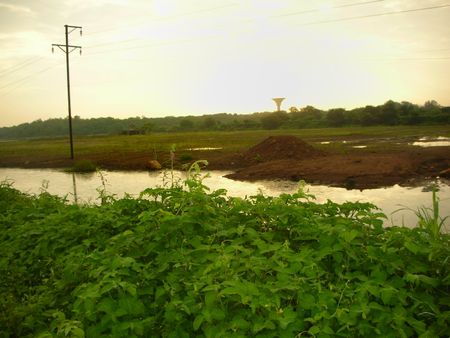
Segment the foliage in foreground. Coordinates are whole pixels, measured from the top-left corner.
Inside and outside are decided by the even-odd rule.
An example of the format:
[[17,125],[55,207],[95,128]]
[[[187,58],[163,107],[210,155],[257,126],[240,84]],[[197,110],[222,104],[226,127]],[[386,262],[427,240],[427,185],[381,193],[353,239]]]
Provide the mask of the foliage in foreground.
[[199,180],[187,180],[185,191],[179,187],[146,189],[140,198],[104,199],[102,205],[73,205],[46,193],[36,196],[25,195],[5,184],[0,187],[0,317],[1,337],[53,336],[90,337],[109,336],[232,337],[444,337],[449,332],[450,314],[449,235],[433,236],[422,228],[412,229],[396,227],[383,229],[380,217],[371,204],[351,203],[318,205],[302,192],[277,198],[256,196],[245,199],[227,197],[224,191],[207,193]]

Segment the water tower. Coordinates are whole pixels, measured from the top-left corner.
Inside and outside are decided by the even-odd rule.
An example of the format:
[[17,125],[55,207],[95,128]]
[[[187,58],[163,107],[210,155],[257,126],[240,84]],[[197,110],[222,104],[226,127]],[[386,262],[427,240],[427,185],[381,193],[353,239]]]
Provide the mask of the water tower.
[[281,109],[281,105],[282,101],[286,98],[273,98],[273,101],[276,103],[277,107],[277,111],[278,113]]

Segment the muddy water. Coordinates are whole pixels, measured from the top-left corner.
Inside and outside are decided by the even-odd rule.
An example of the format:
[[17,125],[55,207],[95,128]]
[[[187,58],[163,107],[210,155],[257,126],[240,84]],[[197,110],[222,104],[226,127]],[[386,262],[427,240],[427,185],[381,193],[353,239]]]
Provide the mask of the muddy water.
[[[103,187],[103,183],[108,192],[121,197],[126,193],[137,196],[144,188],[168,185],[174,180],[183,180],[186,173],[174,172],[172,177],[171,173],[108,171],[103,172],[102,177],[98,174],[71,174],[56,170],[0,168],[0,181],[8,180],[12,181],[15,188],[28,193],[38,193],[44,189],[50,193],[66,197],[71,201],[96,203],[98,199],[98,189]],[[329,199],[338,203],[349,201],[371,202],[379,207],[388,217],[385,225],[399,225],[414,226],[417,220],[412,211],[392,212],[405,207],[415,210],[419,207],[431,207],[431,195],[426,186],[409,188],[396,185],[386,188],[359,190],[347,190],[343,188],[315,185],[307,185],[306,189],[315,196],[319,204]],[[298,183],[287,181],[275,181],[241,182],[228,179],[223,176],[229,173],[224,171],[211,171],[204,182],[211,190],[226,189],[229,196],[244,197],[261,193],[272,196],[277,196],[283,193],[292,193],[298,190]],[[441,213],[443,217],[450,216],[450,186],[439,182],[441,205]],[[447,224],[447,232],[450,227],[448,219]]]

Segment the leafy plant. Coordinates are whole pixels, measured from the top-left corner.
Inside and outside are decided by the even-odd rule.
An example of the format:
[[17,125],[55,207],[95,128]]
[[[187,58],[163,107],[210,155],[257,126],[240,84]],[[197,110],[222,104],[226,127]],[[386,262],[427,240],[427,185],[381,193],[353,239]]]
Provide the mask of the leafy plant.
[[192,160],[193,160],[193,156],[192,155],[187,153],[184,153],[180,155],[180,160],[183,162],[188,162]]
[[97,165],[93,162],[91,160],[83,159],[75,162],[73,166],[71,168],[67,169],[67,171],[72,172],[85,173],[89,173],[97,171]]
[[447,337],[450,324],[450,265],[450,235],[444,234],[431,240],[421,228],[382,227],[382,215],[369,203],[316,204],[301,186],[297,194],[274,197],[258,195],[243,199],[228,197],[225,190],[209,192],[203,184],[199,163],[195,164],[183,184],[144,190],[139,198],[106,199],[101,205],[76,205],[48,194],[26,195],[5,184],[0,185],[0,315],[1,337],[48,337],[52,336],[95,337],[103,336],[122,337],[352,337]]

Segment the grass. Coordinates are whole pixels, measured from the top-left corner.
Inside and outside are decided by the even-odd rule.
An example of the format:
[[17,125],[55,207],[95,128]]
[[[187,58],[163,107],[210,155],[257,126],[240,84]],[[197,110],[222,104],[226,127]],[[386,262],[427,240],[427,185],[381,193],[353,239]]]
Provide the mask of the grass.
[[91,161],[86,159],[81,159],[83,160],[76,161],[72,167],[66,170],[69,172],[84,173],[91,173],[97,171],[98,167],[95,163]]
[[[121,136],[117,135],[105,136],[75,137],[75,156],[88,156],[94,154],[107,154],[145,152],[152,154],[155,149],[159,152],[169,152],[174,143],[178,151],[191,148],[199,148],[204,146],[222,148],[222,152],[234,152],[244,150],[260,142],[268,136],[279,135],[293,135],[310,142],[316,142],[337,139],[342,140],[346,137],[377,138],[395,137],[408,138],[427,136],[450,136],[449,126],[436,126],[432,126],[360,127],[305,129],[260,130],[223,132],[219,131],[203,132],[154,133],[149,135]],[[68,156],[68,142],[66,138],[23,140],[0,143],[0,158],[7,159],[33,157],[40,156],[44,158],[59,158]],[[335,147],[337,145],[318,145],[324,149]],[[351,147],[340,145],[340,147]]]
[[435,240],[441,235],[446,221],[449,217],[441,217],[439,211],[440,207],[440,203],[439,198],[437,195],[436,189],[433,189],[432,194],[432,208],[423,207],[419,208],[415,213],[418,218],[418,227],[423,229],[427,231]]

